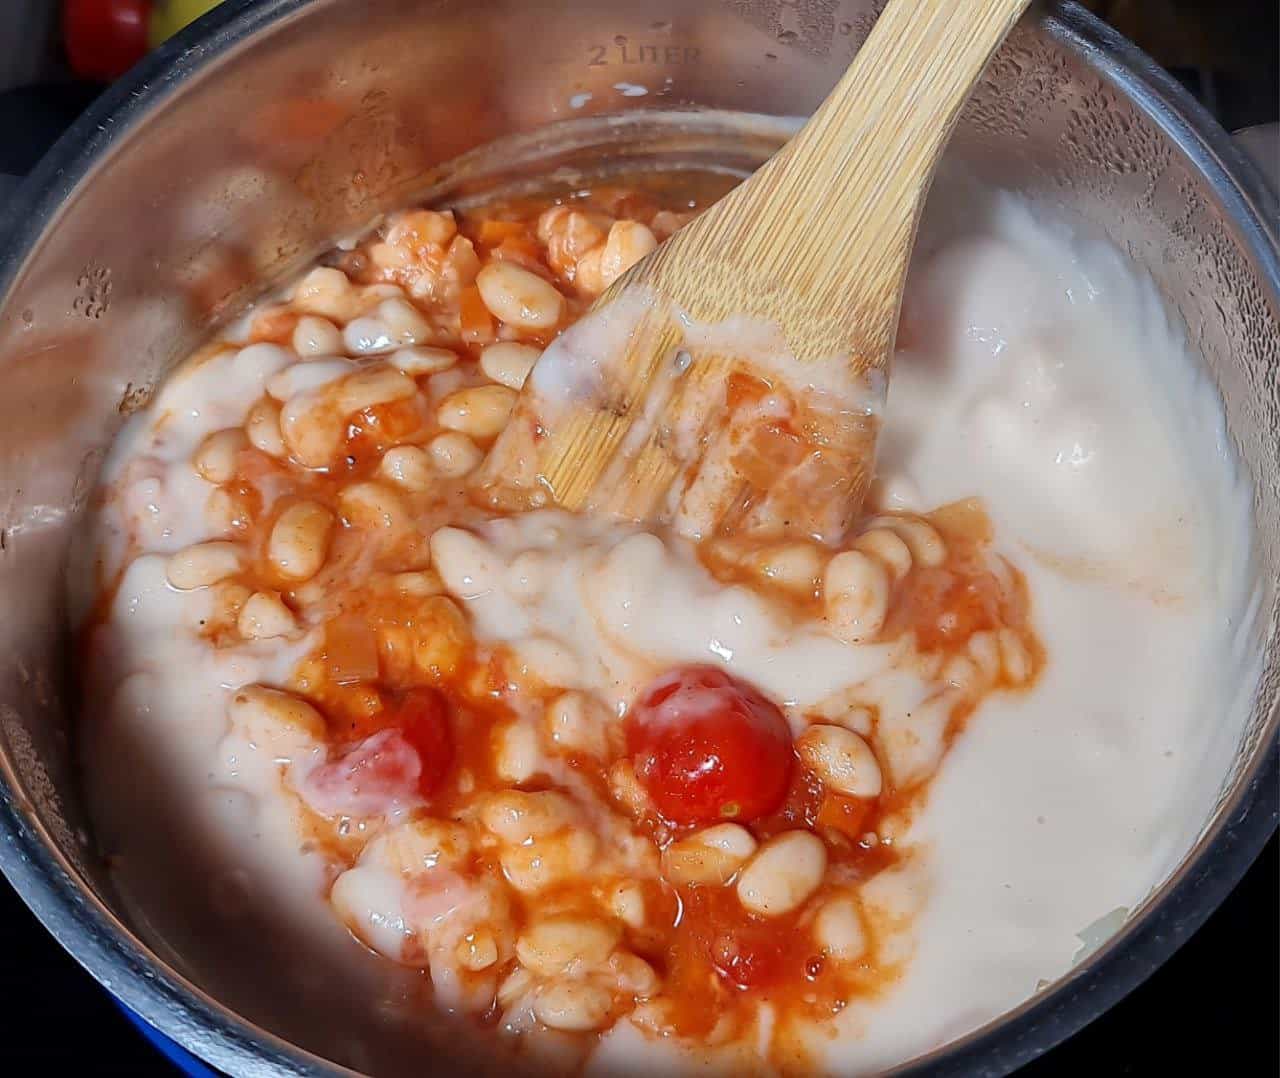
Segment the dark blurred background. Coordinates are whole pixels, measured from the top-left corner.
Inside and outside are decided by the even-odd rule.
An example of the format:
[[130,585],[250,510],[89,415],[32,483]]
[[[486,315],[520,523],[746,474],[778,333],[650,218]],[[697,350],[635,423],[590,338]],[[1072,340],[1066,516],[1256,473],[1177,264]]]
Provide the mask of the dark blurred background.
[[[1280,851],[1274,838],[1243,882],[1199,933],[1141,988],[1090,1027],[1021,1072],[1031,1078],[1072,1075],[1137,1076],[1192,1072],[1249,1076],[1280,1075]],[[98,1075],[171,1076],[177,1072],[123,1017],[107,995],[49,938],[7,885],[0,879],[0,1075],[77,1073]],[[1174,74],[1230,130],[1276,121],[1280,113],[1280,0],[1086,0],[1084,5],[1103,17]],[[73,66],[60,27],[62,0],[0,0],[0,174],[22,175],[101,89],[102,80],[77,76],[111,64],[115,58],[92,21],[79,25]],[[174,23],[213,0],[170,0]]]

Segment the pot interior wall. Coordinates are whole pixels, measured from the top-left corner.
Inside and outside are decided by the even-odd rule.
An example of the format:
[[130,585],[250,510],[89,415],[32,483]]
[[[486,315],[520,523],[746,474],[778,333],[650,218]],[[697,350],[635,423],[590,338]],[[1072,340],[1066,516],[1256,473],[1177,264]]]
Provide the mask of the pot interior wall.
[[[8,616],[0,624],[0,749],[15,803],[109,904],[109,887],[91,853],[72,763],[70,645],[62,583],[69,538],[81,522],[104,448],[126,415],[144,401],[167,368],[265,285],[285,277],[337,236],[365,227],[378,214],[432,189],[473,190],[516,156],[558,167],[661,153],[668,159],[746,168],[776,145],[778,125],[750,117],[807,115],[836,80],[873,22],[874,3],[759,0],[610,2],[529,0],[280,0],[222,16],[215,39],[178,52],[135,102],[122,92],[115,122],[78,132],[85,146],[61,171],[41,174],[45,185],[15,221],[7,294],[0,303],[0,360],[7,388],[0,400],[0,592]],[[1236,765],[1222,787],[1226,799],[1269,735],[1278,685],[1271,638],[1280,565],[1277,371],[1280,367],[1275,255],[1256,224],[1241,223],[1250,197],[1224,180],[1211,184],[1194,160],[1196,137],[1135,78],[1120,89],[1111,62],[1072,15],[1051,7],[1030,17],[1002,49],[963,117],[952,152],[1046,206],[1062,206],[1113,239],[1151,274],[1190,332],[1225,400],[1230,432],[1255,482],[1259,578],[1267,584],[1247,646],[1267,650],[1264,681],[1245,730],[1229,730]],[[473,152],[502,138],[501,152]],[[465,154],[462,172],[447,164]]]

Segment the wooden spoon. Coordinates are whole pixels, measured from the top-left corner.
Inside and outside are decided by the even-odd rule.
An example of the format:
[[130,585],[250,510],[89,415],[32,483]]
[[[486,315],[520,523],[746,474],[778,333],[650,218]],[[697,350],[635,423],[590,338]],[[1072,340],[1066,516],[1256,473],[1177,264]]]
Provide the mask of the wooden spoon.
[[572,510],[605,510],[634,519],[670,518],[687,534],[701,537],[720,532],[809,535],[833,541],[848,527],[870,483],[878,418],[918,216],[940,154],[972,85],[1030,0],[892,0],[836,88],[796,137],[754,175],[618,279],[584,318],[549,347],[529,378],[513,416],[482,471],[482,484],[534,504],[550,499]]

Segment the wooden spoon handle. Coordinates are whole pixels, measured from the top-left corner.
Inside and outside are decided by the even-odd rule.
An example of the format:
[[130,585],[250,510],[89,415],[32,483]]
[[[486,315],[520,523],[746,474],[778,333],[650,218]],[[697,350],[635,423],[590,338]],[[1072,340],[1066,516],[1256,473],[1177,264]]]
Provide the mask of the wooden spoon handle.
[[[937,161],[975,80],[1030,0],[891,0],[843,77],[803,130],[747,183],[724,199],[725,217],[732,213],[734,226],[707,230],[704,259],[730,258],[748,275],[754,266],[802,266],[807,309],[785,325],[789,342],[802,361],[825,361],[853,347],[855,366],[879,365],[892,347],[901,287],[919,212]],[[685,250],[683,260],[692,263],[700,256]],[[856,267],[856,279],[850,287],[850,267]]]

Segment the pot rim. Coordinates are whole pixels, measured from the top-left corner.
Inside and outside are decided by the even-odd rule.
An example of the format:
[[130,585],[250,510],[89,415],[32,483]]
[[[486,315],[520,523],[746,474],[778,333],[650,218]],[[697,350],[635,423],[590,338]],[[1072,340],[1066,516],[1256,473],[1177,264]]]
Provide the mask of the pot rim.
[[[894,1075],[1003,1075],[1036,1058],[1079,1030],[1138,986],[1183,944],[1233,889],[1274,831],[1280,818],[1280,707],[1268,717],[1266,733],[1237,789],[1174,873],[1100,949],[1044,991],[961,1038],[891,1070]],[[7,760],[0,756],[0,870],[53,937],[108,991],[152,1026],[218,1068],[232,1074],[355,1075],[353,1071],[316,1056],[251,1023],[205,993],[144,946],[80,878],[36,816]],[[313,0],[225,0],[109,87],[51,148],[0,213],[0,232],[10,239],[0,257],[0,309],[27,255],[74,190],[91,174],[109,150],[190,76],[267,27],[295,15]],[[1280,247],[1275,200],[1258,170],[1187,91],[1132,44],[1072,0],[1052,0],[1042,18],[1053,34],[1080,50],[1113,83],[1123,88],[1207,177],[1275,291],[1280,295]]]

